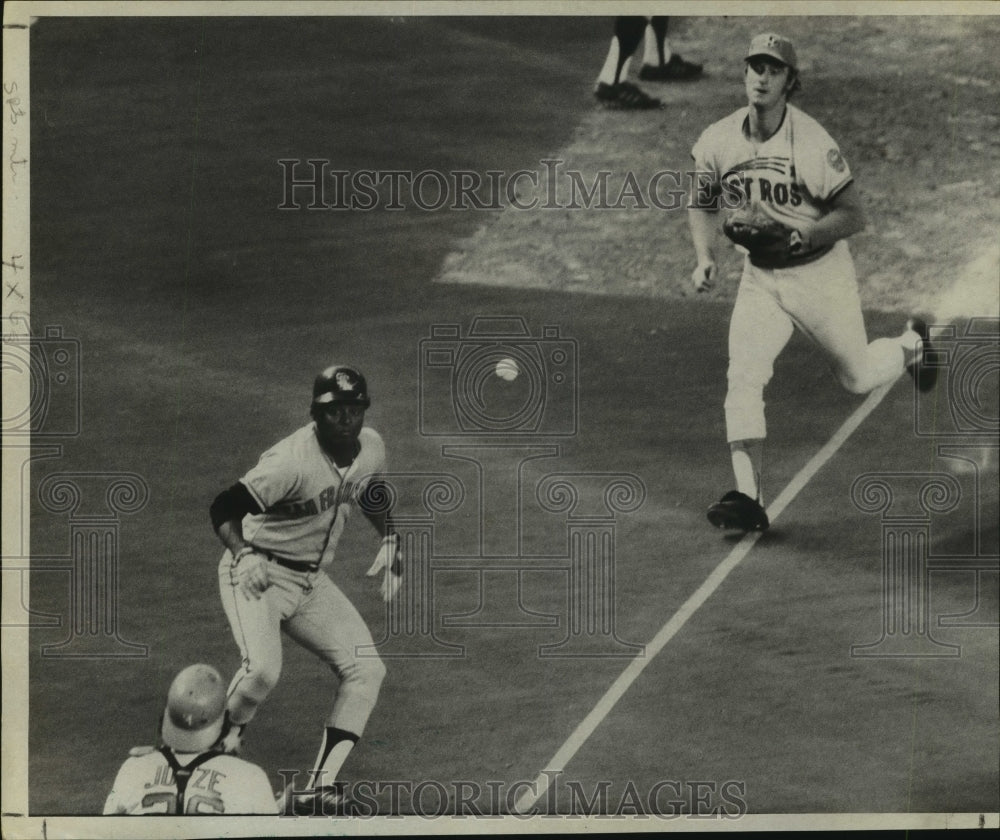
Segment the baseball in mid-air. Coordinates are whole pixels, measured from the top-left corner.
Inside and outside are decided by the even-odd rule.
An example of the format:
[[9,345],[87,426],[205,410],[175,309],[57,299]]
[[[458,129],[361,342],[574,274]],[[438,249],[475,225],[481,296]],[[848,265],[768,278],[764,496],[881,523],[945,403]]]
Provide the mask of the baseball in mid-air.
[[512,359],[508,358],[504,358],[497,363],[495,371],[497,376],[506,381],[513,381],[519,375],[519,368],[516,362]]

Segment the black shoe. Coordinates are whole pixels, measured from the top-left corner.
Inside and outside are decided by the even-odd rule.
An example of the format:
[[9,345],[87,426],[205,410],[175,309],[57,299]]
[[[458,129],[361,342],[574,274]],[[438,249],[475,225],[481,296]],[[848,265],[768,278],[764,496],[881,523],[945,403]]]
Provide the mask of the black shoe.
[[341,784],[326,786],[308,790],[295,791],[290,783],[277,798],[278,812],[285,815],[304,816],[350,816],[353,803],[344,791],[345,785]]
[[759,502],[736,490],[728,491],[718,502],[710,506],[707,512],[707,516],[712,525],[720,529],[732,529],[746,531],[764,531],[768,529],[769,523],[768,517]]
[[934,349],[929,337],[929,330],[926,322],[919,318],[914,317],[908,320],[906,325],[908,329],[917,333],[921,339],[919,353],[907,367],[907,371],[913,378],[917,388],[921,392],[927,392],[933,389],[936,383],[938,374]]
[[598,84],[594,92],[595,98],[607,108],[622,110],[642,110],[657,109],[662,107],[662,102],[658,99],[651,97],[635,85],[629,82],[621,82],[611,85],[602,82]]
[[667,63],[660,65],[654,65],[644,64],[640,70],[639,79],[646,81],[666,82],[671,81],[686,81],[698,78],[702,73],[702,65],[687,61],[675,53],[671,57]]

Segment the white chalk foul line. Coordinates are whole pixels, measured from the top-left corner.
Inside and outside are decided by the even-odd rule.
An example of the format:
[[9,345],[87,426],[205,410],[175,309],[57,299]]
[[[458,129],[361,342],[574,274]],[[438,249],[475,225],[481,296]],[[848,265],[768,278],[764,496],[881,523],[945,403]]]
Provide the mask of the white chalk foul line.
[[[714,592],[750,551],[762,534],[749,531],[666,623],[646,647],[645,657],[633,659],[567,739],[527,791],[516,801],[515,813],[526,813],[545,795],[549,787],[641,673]],[[894,383],[890,383],[874,389],[823,447],[808,461],[767,509],[769,518],[773,522],[811,479],[839,449],[880,403]]]

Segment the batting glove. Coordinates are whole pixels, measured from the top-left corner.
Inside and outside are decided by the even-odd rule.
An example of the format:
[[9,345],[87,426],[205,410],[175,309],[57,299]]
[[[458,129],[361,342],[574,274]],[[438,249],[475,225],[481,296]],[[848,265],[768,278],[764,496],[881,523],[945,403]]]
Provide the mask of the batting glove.
[[388,603],[395,598],[401,583],[401,558],[398,543],[398,535],[391,534],[384,537],[376,558],[366,574],[369,578],[374,576],[384,569],[384,575],[380,589],[384,601]]
[[258,600],[270,585],[267,570],[268,558],[251,546],[246,546],[238,552],[234,558],[231,570],[231,578],[233,585],[238,587],[247,600]]

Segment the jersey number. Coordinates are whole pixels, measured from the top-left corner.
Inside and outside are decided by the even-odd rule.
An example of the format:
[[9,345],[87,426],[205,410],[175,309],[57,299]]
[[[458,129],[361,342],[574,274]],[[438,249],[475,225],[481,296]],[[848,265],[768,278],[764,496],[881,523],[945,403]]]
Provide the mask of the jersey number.
[[[195,794],[186,797],[184,812],[187,815],[221,814],[225,812],[224,804],[221,798]],[[176,793],[163,792],[147,794],[142,801],[142,810],[148,814],[177,814],[177,797]]]

